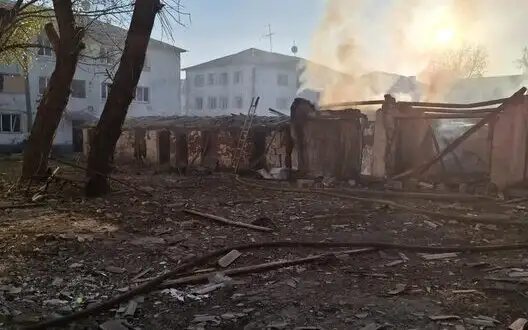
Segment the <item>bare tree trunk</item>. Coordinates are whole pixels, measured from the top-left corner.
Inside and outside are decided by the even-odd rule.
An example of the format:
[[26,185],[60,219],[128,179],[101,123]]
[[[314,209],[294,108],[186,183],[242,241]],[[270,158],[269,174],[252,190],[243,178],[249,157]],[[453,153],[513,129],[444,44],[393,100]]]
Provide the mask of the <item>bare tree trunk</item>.
[[106,102],[92,141],[88,158],[86,196],[99,196],[108,192],[110,188],[107,178],[112,169],[111,163],[117,142],[138,82],[143,68],[146,52],[156,15],[163,8],[159,0],[136,0],[132,17],[119,67],[116,73]]
[[22,175],[21,180],[27,180],[35,176],[41,176],[46,171],[49,154],[51,150],[56,130],[59,124],[70,95],[70,88],[76,68],[80,52],[85,47],[81,40],[84,36],[84,29],[76,26],[73,13],[71,0],[53,0],[55,15],[57,20],[60,36],[56,32],[51,22],[46,25],[45,30],[56,56],[55,68],[51,76],[46,90],[37,108],[36,116],[24,153]]

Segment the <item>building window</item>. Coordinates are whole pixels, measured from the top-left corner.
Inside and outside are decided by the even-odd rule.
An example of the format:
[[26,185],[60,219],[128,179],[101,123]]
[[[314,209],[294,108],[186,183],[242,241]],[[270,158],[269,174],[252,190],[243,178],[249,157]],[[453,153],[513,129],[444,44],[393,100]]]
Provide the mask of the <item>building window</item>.
[[39,95],[43,95],[46,90],[47,86],[49,82],[49,77],[40,76],[39,79]]
[[138,87],[140,86],[136,87],[134,94],[134,100],[138,102],[150,103],[149,102],[149,88],[147,87]]
[[21,115],[19,114],[1,114],[0,117],[0,131],[3,132],[21,132]]
[[203,87],[204,85],[204,75],[196,75],[194,79],[194,83],[195,87]]
[[234,74],[233,82],[234,84],[238,84],[242,83],[243,73],[243,71],[236,71]]
[[286,74],[278,74],[277,79],[277,84],[281,86],[288,86],[288,75]]
[[228,85],[228,73],[225,72],[220,74],[220,84],[224,86],[227,85]]
[[0,92],[3,92],[4,90],[4,75],[2,74],[0,74]]
[[40,36],[37,39],[37,44],[41,46],[38,50],[37,54],[43,56],[51,56],[53,55],[52,51],[52,47],[50,42],[46,37]]
[[196,97],[195,100],[195,109],[200,110],[204,109],[203,108],[203,98],[201,97]]
[[102,99],[106,99],[107,98],[110,91],[111,85],[111,83],[105,82],[104,81],[101,85],[101,97]]
[[236,96],[234,100],[235,106],[235,108],[240,109],[243,107],[243,97],[241,96],[237,96],[237,98]]
[[109,47],[101,46],[99,52],[99,62],[105,64],[113,64],[113,53],[111,48]]
[[82,80],[73,79],[71,85],[71,96],[75,98],[86,98],[86,81]]
[[208,85],[214,85],[215,81],[215,74],[213,73],[209,74],[208,75]]
[[286,98],[278,98],[276,101],[276,105],[277,109],[278,109],[282,110],[287,109],[288,105],[288,99]]
[[217,98],[215,97],[208,97],[207,103],[208,109],[216,109],[217,107]]
[[222,109],[227,109],[228,107],[228,97],[220,97],[219,100],[219,107]]

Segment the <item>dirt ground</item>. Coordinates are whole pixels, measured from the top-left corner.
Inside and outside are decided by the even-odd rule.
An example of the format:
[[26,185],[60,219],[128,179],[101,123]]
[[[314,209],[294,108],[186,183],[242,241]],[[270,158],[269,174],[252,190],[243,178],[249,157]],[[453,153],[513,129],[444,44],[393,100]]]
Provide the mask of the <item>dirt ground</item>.
[[[501,213],[522,221],[527,216],[523,203],[504,206],[493,200],[473,202],[448,201],[440,202],[423,199],[390,199],[415,208],[416,212],[376,203],[325,196],[319,193],[281,192],[247,186],[235,181],[233,175],[217,174],[205,177],[120,173],[115,176],[152,194],[147,195],[113,182],[115,192],[103,199],[84,199],[79,184],[53,182],[41,207],[5,208],[14,198],[16,203],[25,202],[13,194],[7,195],[18,162],[4,162],[0,168],[4,209],[0,221],[1,250],[0,276],[0,329],[15,329],[18,324],[69,313],[117,295],[175,267],[188,259],[222,247],[243,243],[284,240],[321,241],[378,241],[430,246],[509,244],[526,241],[527,227],[515,225],[498,225],[458,222],[447,216],[422,215],[419,210],[431,210],[453,214]],[[131,302],[73,324],[69,329],[95,329],[108,320],[122,320],[120,324],[105,329],[402,329],[505,329],[516,319],[528,316],[528,261],[524,251],[516,251],[434,256],[399,250],[386,250],[326,259],[321,263],[304,264],[241,276],[225,276],[224,270],[269,262],[296,259],[340,249],[267,248],[246,251],[226,268],[219,267],[217,259],[195,269],[198,274],[204,269],[214,275],[204,282],[160,290],[136,298]],[[184,207],[247,223],[260,219],[264,225],[276,227],[273,232],[262,232],[246,228],[222,225],[214,221],[182,212]],[[81,178],[82,173],[69,169],[58,171],[68,178]],[[262,185],[280,187],[286,184],[258,181]]]

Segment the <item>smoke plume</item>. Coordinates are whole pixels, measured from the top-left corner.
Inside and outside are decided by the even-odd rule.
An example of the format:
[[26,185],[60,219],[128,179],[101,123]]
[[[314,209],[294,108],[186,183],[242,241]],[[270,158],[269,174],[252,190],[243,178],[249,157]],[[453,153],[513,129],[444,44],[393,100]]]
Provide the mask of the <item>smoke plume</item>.
[[[518,0],[443,0],[326,0],[326,6],[316,30],[312,36],[310,54],[303,78],[305,87],[323,90],[318,103],[323,104],[358,100],[379,99],[396,84],[395,75],[373,75],[368,73],[381,71],[416,77],[425,87],[418,96],[422,100],[438,100],[442,98],[442,92],[450,87],[456,79],[468,77],[460,68],[472,61],[460,58],[468,56],[467,51],[456,50],[478,49],[482,56],[480,65],[485,67],[473,76],[484,73],[492,75],[517,74],[514,62],[519,56],[525,42],[524,22],[528,14],[528,1]],[[449,53],[452,66],[440,68],[438,63],[448,63],[437,59]],[[327,67],[343,74],[327,76]],[[457,58],[466,64],[453,64]]]

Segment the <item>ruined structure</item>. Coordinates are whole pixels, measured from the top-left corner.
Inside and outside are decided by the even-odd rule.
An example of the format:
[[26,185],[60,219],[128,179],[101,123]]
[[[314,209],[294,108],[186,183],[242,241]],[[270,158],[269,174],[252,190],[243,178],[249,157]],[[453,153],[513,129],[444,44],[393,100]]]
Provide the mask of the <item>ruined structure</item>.
[[[383,100],[347,103],[345,109],[337,110],[315,109],[314,105],[305,99],[298,98],[292,103],[290,116],[255,117],[245,149],[246,156],[241,162],[240,169],[287,168],[295,171],[297,177],[312,178],[324,176],[342,180],[355,179],[366,174],[377,180],[397,180],[405,183],[423,181],[431,184],[484,182],[491,183],[499,191],[524,183],[528,175],[526,167],[528,159],[528,99],[523,88],[509,98],[470,104],[399,102],[389,95]],[[115,163],[139,162],[159,166],[167,165],[179,169],[196,166],[205,166],[219,170],[233,170],[233,157],[244,121],[244,114],[220,117],[199,117],[139,118],[127,121],[116,148]],[[375,120],[371,121],[354,107],[377,104],[382,106],[376,113]],[[84,129],[84,152],[88,153],[90,129]]]
[[[255,117],[245,149],[246,157],[241,162],[240,169],[283,168],[298,171],[300,176],[309,177],[329,176],[342,179],[357,178],[361,170],[362,134],[365,117],[357,110],[333,111],[316,111],[313,104],[303,99],[296,99],[291,108],[291,117]],[[233,115],[220,117],[147,117],[128,120],[118,141],[114,157],[115,164],[140,163],[157,166],[169,166],[179,169],[190,167],[203,166],[220,170],[233,170],[233,157],[244,121],[245,115]],[[93,128],[88,127],[83,130],[84,154],[88,155],[90,136]]]
[[[231,169],[233,156],[244,120],[244,115],[233,115],[221,117],[151,117],[135,118],[127,121],[116,146],[114,159],[117,164],[127,164],[140,162],[152,166],[169,166],[179,169],[190,167],[204,166],[220,169]],[[288,120],[276,117],[255,117],[246,146],[246,158],[241,161],[240,169],[257,168],[286,167],[287,147],[289,139]],[[84,131],[84,154],[88,155],[91,127],[86,127]],[[292,166],[296,168],[296,161],[292,161]]]
[[[426,103],[414,102],[398,102],[387,94],[381,108],[376,114],[375,129],[372,157],[372,175],[381,178],[407,181],[411,179],[439,182],[446,182],[453,179],[453,173],[462,174],[466,180],[474,180],[474,174],[482,174],[483,180],[490,182],[499,191],[503,191],[510,187],[524,183],[526,179],[528,133],[527,129],[528,103],[526,88],[522,88],[509,98],[469,104]],[[470,126],[459,136],[441,149],[435,130],[435,121],[445,119],[472,119],[476,123]],[[468,153],[474,155],[481,161],[471,168],[462,166],[460,156]],[[455,160],[454,165],[444,162],[449,154]],[[464,178],[459,176],[455,179],[459,182],[464,182]]]
[[332,177],[340,179],[357,179],[361,172],[362,151],[363,143],[363,130],[366,123],[366,117],[357,109],[348,109],[336,111],[328,110],[315,110],[314,105],[304,99],[296,98],[291,107],[291,129],[294,142],[294,148],[297,153],[299,166],[299,176],[307,176],[312,177],[321,176]]

